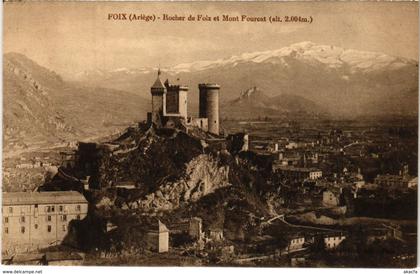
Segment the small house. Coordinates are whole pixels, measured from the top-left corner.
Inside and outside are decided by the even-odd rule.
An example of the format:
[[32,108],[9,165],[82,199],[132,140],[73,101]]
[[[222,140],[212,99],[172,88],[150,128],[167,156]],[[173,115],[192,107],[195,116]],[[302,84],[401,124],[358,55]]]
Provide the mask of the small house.
[[161,253],[168,252],[169,250],[169,229],[159,220],[156,221],[149,229],[147,232],[146,237],[147,248],[155,252]]
[[414,179],[413,177],[410,181],[409,179],[408,185],[408,188],[416,188],[418,184],[418,178],[416,177]]
[[324,235],[323,239],[324,239],[325,248],[328,250],[337,248],[346,238],[346,236],[340,233],[336,233],[338,234],[332,234]]
[[210,227],[209,232],[210,239],[216,242],[219,242],[224,240],[223,231],[223,229],[219,228],[211,228]]
[[291,237],[288,239],[288,243],[287,250],[290,251],[295,251],[303,248],[303,246],[305,242],[305,238],[302,236],[293,236],[295,237]]
[[323,198],[322,202],[324,206],[338,206],[340,203],[340,192],[332,190],[325,190],[323,193]]

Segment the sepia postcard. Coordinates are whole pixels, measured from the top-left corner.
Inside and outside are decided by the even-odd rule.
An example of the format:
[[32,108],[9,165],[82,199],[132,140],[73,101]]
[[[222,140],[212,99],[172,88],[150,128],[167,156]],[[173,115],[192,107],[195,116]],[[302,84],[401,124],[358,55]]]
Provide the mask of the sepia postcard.
[[23,266],[154,266],[320,268],[397,268],[400,273],[417,273],[418,114],[419,61],[418,2],[95,2],[13,1],[3,3],[3,72],[1,262],[3,267]]

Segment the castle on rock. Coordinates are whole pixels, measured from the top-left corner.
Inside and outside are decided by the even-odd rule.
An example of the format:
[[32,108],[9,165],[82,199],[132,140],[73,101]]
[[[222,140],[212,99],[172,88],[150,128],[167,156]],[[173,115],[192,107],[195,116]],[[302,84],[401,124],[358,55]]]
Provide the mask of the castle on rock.
[[160,78],[161,72],[159,68],[157,78],[151,88],[152,102],[152,111],[148,113],[148,122],[153,124],[158,127],[175,127],[178,123],[182,123],[188,126],[195,126],[203,130],[216,135],[220,134],[219,125],[219,94],[220,86],[216,84],[203,83],[198,85],[199,91],[199,117],[189,117],[187,109],[188,101],[188,86],[170,84],[168,79],[163,84]]

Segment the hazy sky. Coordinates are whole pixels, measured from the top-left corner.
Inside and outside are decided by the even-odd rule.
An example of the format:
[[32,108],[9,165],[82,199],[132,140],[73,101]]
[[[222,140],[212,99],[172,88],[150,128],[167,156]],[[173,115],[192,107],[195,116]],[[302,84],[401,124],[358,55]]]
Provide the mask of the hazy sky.
[[[388,2],[384,3],[372,2],[347,3],[341,2],[330,3],[286,2],[279,3],[221,2],[204,3],[198,2],[159,3],[155,2],[140,3],[68,2],[57,3],[47,2],[21,3],[6,3],[4,5],[4,52],[18,52],[23,53],[40,64],[61,73],[71,73],[98,68],[103,69],[155,67],[159,64],[164,67],[199,60],[209,60],[227,57],[247,52],[277,49],[297,42],[306,41],[362,50],[383,52],[387,54],[418,60],[418,3]],[[108,13],[130,13],[143,14],[196,15],[200,14],[214,16],[226,14],[232,15],[267,16],[312,16],[314,20],[312,24],[287,23],[203,22],[172,22],[116,21],[108,20]]]

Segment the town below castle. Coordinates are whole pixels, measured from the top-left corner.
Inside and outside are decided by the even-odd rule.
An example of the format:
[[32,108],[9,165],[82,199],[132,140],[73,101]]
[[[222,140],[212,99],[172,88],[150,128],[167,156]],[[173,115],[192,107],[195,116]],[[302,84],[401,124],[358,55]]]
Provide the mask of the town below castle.
[[[162,74],[159,68],[156,79],[150,88],[151,102],[147,119],[120,132],[96,142],[78,142],[57,150],[21,157],[19,164],[2,172],[8,183],[12,177],[12,170],[23,172],[43,172],[49,176],[40,177],[35,184],[4,184],[3,190],[2,219],[2,263],[7,264],[91,265],[205,265],[256,266],[367,266],[412,267],[416,262],[417,149],[417,134],[413,125],[401,127],[399,121],[332,121],[306,117],[281,119],[270,117],[255,119],[225,119],[221,118],[219,97],[223,87],[215,83],[201,83],[195,91],[184,85],[161,80]],[[188,94],[198,92],[199,117],[192,117],[188,111]]]

